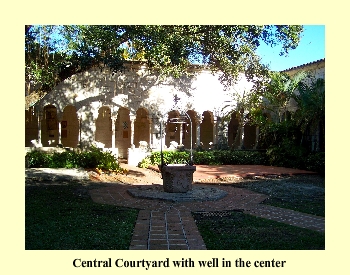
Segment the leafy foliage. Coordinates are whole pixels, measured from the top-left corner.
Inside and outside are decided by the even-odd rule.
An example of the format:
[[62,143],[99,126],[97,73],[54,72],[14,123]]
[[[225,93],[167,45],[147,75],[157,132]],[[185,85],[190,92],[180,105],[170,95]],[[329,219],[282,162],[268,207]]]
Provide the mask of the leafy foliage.
[[305,168],[305,158],[308,152],[301,146],[295,145],[292,140],[284,139],[279,144],[275,146],[271,146],[267,151],[267,156],[269,160],[269,164],[273,166],[279,166],[293,168]]
[[107,66],[114,72],[122,70],[124,61],[146,61],[151,70],[157,71],[162,75],[170,75],[177,77],[183,75],[192,64],[202,64],[214,71],[221,70],[223,74],[221,80],[229,86],[236,81],[239,73],[243,72],[251,79],[256,76],[266,73],[266,69],[261,65],[255,52],[261,40],[270,45],[282,44],[282,54],[286,54],[298,45],[303,29],[300,25],[291,26],[255,25],[133,25],[124,26],[120,25],[89,25],[45,26],[26,26],[26,38],[25,42],[26,58],[26,80],[39,87],[40,91],[47,92],[60,82],[74,74],[84,71],[94,66]]
[[117,159],[109,152],[104,152],[96,147],[91,147],[90,150],[81,152],[82,153],[68,151],[61,153],[53,152],[55,153],[48,153],[37,150],[32,151],[27,153],[25,158],[26,160],[26,167],[31,168],[97,168],[112,171],[122,171]]
[[287,74],[283,72],[271,72],[269,77],[270,81],[263,90],[264,97],[268,100],[268,104],[264,107],[271,112],[276,112],[280,122],[282,121],[282,115],[287,111],[287,105],[292,97],[293,97],[294,93],[298,87],[302,80],[306,78],[307,74],[305,71],[301,71],[292,77]]
[[[211,151],[197,151],[193,153],[193,158],[194,164],[201,165],[221,165],[234,164],[239,165],[248,164],[252,165],[257,164],[261,165],[266,163],[265,155],[263,152],[253,151],[224,150],[215,150]],[[181,164],[185,164],[189,162],[190,157],[190,153],[186,151],[185,152],[173,151],[164,151],[163,154],[164,162],[169,164],[172,163]],[[150,165],[161,165],[161,157],[160,152],[153,152],[150,157],[145,158],[139,165],[139,167],[147,168]]]
[[307,169],[318,173],[321,175],[325,175],[325,152],[316,152],[308,155],[306,159],[306,164],[305,164]]
[[323,137],[325,134],[325,83],[323,79],[315,79],[317,80],[311,78],[309,83],[300,82],[298,89],[299,93],[294,95],[293,97],[296,101],[299,107],[297,111],[295,116],[295,120],[297,124],[300,128],[303,133],[305,133],[308,131],[315,132],[319,131]]

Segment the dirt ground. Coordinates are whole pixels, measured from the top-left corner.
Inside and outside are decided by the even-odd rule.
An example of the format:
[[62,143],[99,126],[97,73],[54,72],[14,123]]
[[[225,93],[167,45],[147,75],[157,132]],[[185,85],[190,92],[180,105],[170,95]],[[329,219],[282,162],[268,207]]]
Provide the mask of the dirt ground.
[[100,182],[120,182],[130,184],[158,184],[162,183],[161,175],[159,172],[149,169],[140,168],[128,165],[124,163],[120,163],[121,167],[127,171],[125,173],[105,172],[98,169],[88,170],[88,173],[91,181]]

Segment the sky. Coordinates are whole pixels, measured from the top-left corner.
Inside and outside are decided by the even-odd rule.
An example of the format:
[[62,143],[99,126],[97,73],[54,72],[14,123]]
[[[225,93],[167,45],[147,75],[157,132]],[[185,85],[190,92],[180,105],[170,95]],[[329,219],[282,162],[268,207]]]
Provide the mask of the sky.
[[274,71],[280,71],[301,65],[325,58],[325,25],[304,25],[304,29],[301,40],[297,48],[289,52],[288,56],[279,56],[279,54],[281,47],[273,47],[268,46],[264,43],[261,44],[258,49],[258,54],[261,56],[263,64],[269,64],[269,68]]

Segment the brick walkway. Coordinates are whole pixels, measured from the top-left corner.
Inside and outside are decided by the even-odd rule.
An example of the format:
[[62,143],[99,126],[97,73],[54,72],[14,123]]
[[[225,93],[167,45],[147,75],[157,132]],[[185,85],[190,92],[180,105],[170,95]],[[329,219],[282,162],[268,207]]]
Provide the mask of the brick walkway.
[[[140,188],[136,185],[112,184],[111,185],[90,191],[92,198],[95,202],[109,204],[140,209],[139,215],[135,226],[131,244],[129,249],[134,250],[197,250],[206,249],[203,239],[199,233],[193,218],[190,212],[205,212],[210,213],[216,211],[242,210],[245,213],[285,223],[304,228],[310,229],[321,232],[325,232],[325,218],[306,214],[286,209],[260,204],[268,196],[242,188],[235,188],[231,186],[223,185],[216,185],[216,187],[222,189],[227,192],[227,196],[220,200],[216,201],[194,202],[175,202],[134,198],[126,190],[133,188]],[[201,179],[211,177],[217,177],[218,172],[222,178],[224,176],[231,177],[233,173],[223,171],[218,167],[212,167],[212,171],[207,170],[197,167],[196,178]],[[274,173],[270,171],[264,172],[264,174],[303,174],[306,171],[301,171],[293,169],[284,170],[280,169],[279,171],[275,168]],[[248,173],[256,175],[260,174],[251,167],[246,166],[246,173],[235,173],[235,176],[245,175]],[[205,184],[197,184],[200,186],[205,186]],[[224,167],[229,171],[230,167]]]

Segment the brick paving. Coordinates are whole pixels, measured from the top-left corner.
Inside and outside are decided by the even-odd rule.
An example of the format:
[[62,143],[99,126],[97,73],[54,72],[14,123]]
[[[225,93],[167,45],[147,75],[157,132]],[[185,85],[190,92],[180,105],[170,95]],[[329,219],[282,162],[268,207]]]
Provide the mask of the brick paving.
[[[176,202],[164,200],[138,198],[131,196],[128,190],[141,187],[138,185],[115,184],[115,183],[102,188],[94,189],[90,191],[93,200],[96,202],[140,209],[139,215],[135,227],[129,250],[202,250],[206,249],[204,242],[198,230],[195,222],[191,214],[193,212],[211,213],[217,211],[241,210],[245,213],[288,224],[321,232],[325,232],[325,218],[302,213],[291,210],[259,204],[269,196],[241,188],[236,188],[231,185],[219,184],[214,185],[228,193],[225,197],[216,201],[208,201]],[[219,173],[221,177],[226,176],[231,178],[233,173],[226,173],[218,167],[214,167],[212,171],[205,171],[200,169],[198,174],[196,175],[197,179],[205,179],[210,175],[216,177],[215,173]],[[281,169],[279,171],[275,168],[275,174],[305,174],[304,171],[292,169],[285,170]],[[247,171],[252,174],[253,169],[251,166]],[[207,184],[196,184],[196,186],[207,186]],[[262,175],[256,171],[253,175]],[[240,173],[242,177],[249,173]],[[154,184],[158,189],[160,184]],[[269,171],[269,175],[274,174]],[[146,185],[150,185],[150,180]]]

